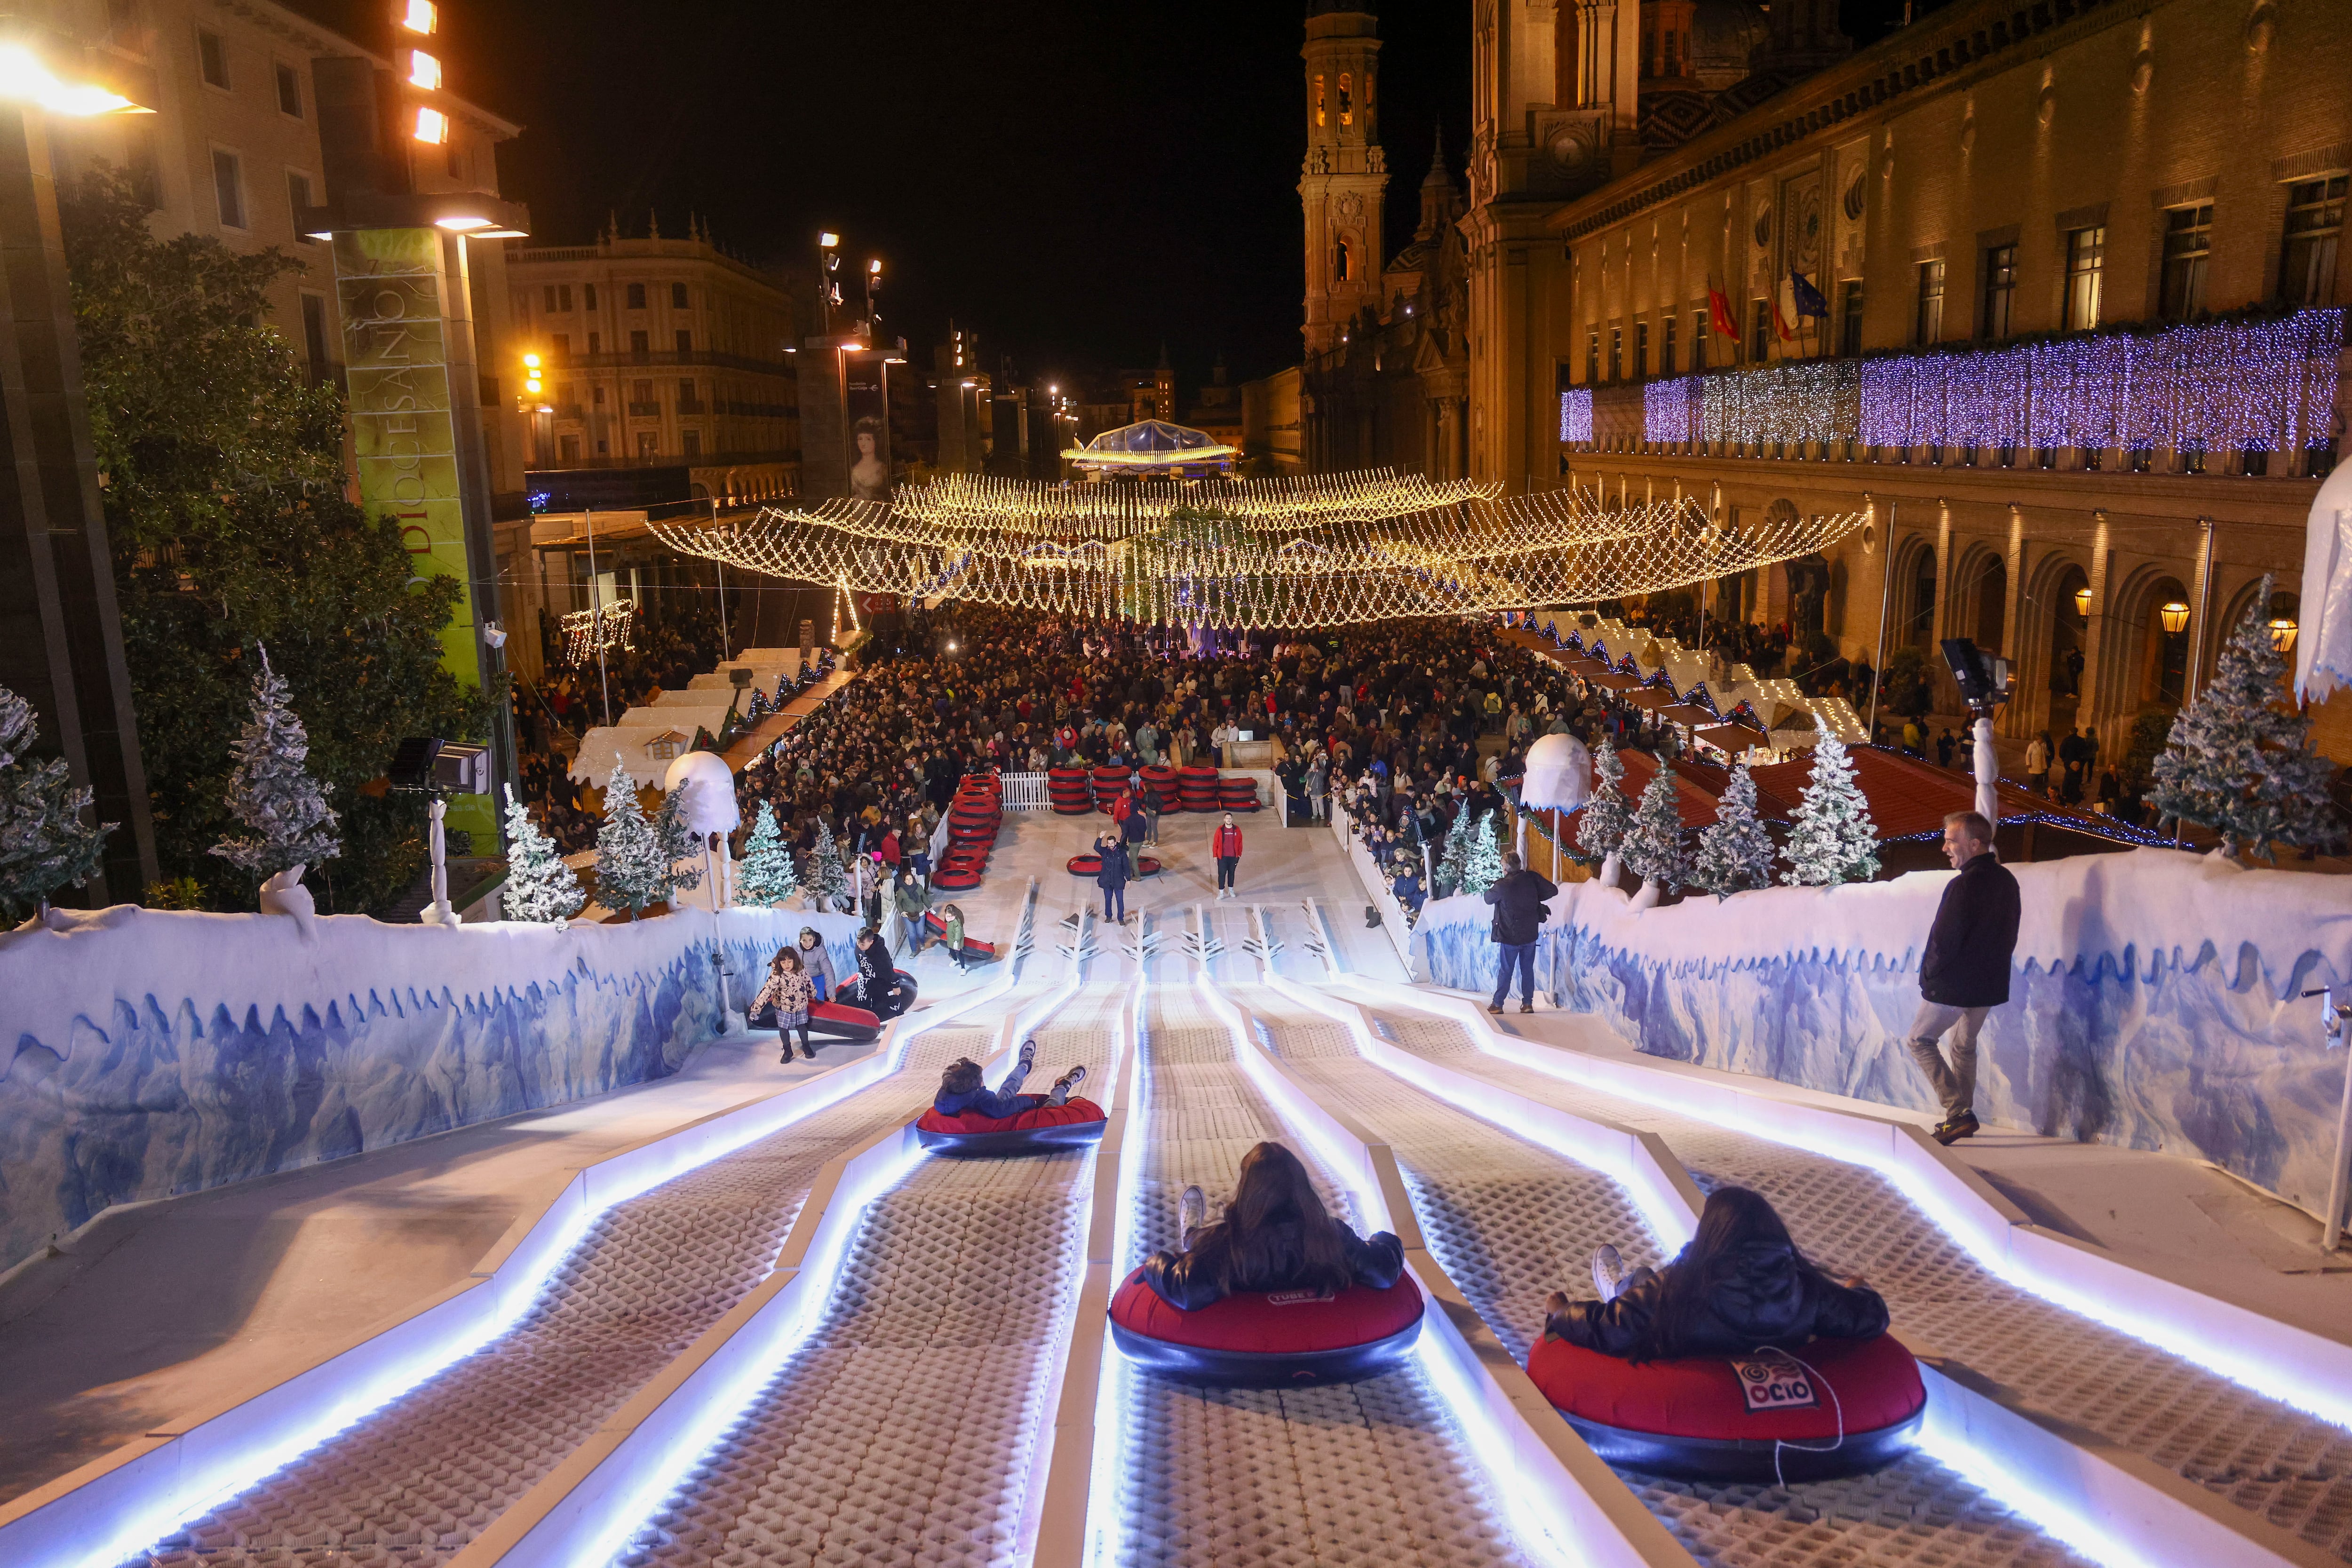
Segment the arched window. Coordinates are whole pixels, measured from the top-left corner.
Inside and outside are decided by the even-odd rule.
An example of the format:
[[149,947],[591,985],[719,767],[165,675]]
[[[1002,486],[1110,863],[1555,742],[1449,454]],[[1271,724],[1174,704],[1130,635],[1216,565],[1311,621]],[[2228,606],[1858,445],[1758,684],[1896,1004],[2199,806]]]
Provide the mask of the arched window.
[[1343,72],[1339,79],[1339,121],[1342,125],[1353,124],[1353,114],[1351,87],[1351,74]]
[[1349,281],[1352,278],[1353,259],[1351,243],[1348,237],[1342,236],[1338,241],[1335,258],[1335,276],[1338,281]]
[[1312,110],[1315,126],[1321,127],[1326,124],[1325,77],[1318,73],[1312,78]]

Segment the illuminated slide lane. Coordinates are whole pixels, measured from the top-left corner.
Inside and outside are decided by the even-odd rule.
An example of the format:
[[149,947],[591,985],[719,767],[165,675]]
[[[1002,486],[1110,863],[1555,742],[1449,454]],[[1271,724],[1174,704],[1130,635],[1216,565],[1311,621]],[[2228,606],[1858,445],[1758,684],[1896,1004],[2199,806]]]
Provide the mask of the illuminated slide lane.
[[[1364,1060],[1340,1023],[1266,985],[1236,984],[1227,994],[1255,1021],[1264,1042],[1318,1102],[1394,1151],[1429,1248],[1520,1363],[1541,1332],[1544,1297],[1557,1288],[1589,1298],[1591,1253],[1604,1242],[1619,1246],[1627,1266],[1662,1264],[1688,1235],[1687,1210],[1470,1115]],[[1789,1487],[1666,1480],[1622,1470],[1622,1479],[1699,1562],[1741,1568],[1800,1562],[1937,1564],[1937,1568],[2051,1568],[2086,1561],[1986,1491],[1927,1455],[1917,1452],[1874,1475]],[[1790,1215],[1801,1237],[1815,1240],[1798,1215]]]
[[[2175,1303],[2208,1317],[2190,1354],[2177,1354],[2000,1277],[1962,1242],[1970,1216],[1925,1209],[1910,1192],[1869,1165],[1739,1131],[1672,1108],[1717,1099],[1769,1119],[1776,1102],[1711,1083],[1706,1089],[1656,1070],[1609,1063],[1628,1093],[1577,1083],[1482,1047],[1475,1003],[1349,979],[1328,994],[1362,1007],[1370,1027],[1403,1056],[1562,1112],[1658,1137],[1703,1188],[1736,1183],[1766,1194],[1809,1249],[1836,1271],[1862,1274],[1888,1299],[1896,1331],[1930,1360],[1948,1358],[1979,1394],[1979,1412],[2002,1405],[2025,1415],[1970,1444],[1931,1419],[1929,1447],[1972,1474],[2005,1457],[2009,1473],[1987,1481],[2081,1547],[2105,1510],[2120,1507],[2138,1519],[2134,1542],[2098,1552],[2111,1562],[2315,1563],[2352,1560],[2352,1431],[2209,1370],[2245,1356],[2237,1331],[2262,1331],[2260,1321],[2100,1260],[2109,1316]],[[1550,1288],[1577,1289],[1573,1254],[1559,1261],[1566,1276],[1498,1300],[1488,1319],[1520,1355],[1540,1328],[1540,1296]],[[1495,1037],[1528,1058],[1575,1071],[1575,1053]],[[1685,1512],[1679,1485],[1644,1487],[1654,1506]],[[1370,1092],[1395,1096],[1398,1076],[1365,1063]],[[2307,1397],[2323,1405],[2333,1390],[2316,1364]]]
[[228,1563],[303,1561],[316,1554],[362,1564],[437,1564],[463,1548],[766,1276],[821,1167],[839,1151],[905,1121],[935,1087],[942,1067],[960,1056],[988,1057],[1001,1035],[1000,1018],[1045,993],[1033,984],[1010,993],[998,1006],[915,1037],[898,1070],[854,1096],[730,1154],[719,1157],[604,1214],[512,1330],[177,1531],[152,1552],[152,1562],[173,1568]]
[[[921,1157],[864,1206],[814,1327],[704,1451],[674,1454],[673,1489],[631,1533],[615,1560],[634,1565],[912,1561],[980,1565],[1016,1560],[1034,1536],[1038,1486],[1030,1474],[1076,1299],[1094,1150],[1066,1149],[995,1158]],[[1078,1062],[1090,1068],[1081,1093],[1112,1098],[1131,988],[1121,981],[1088,982],[1033,1031],[1039,1048],[1029,1086],[1034,1091]]]
[[[1446,1401],[1418,1358],[1368,1382],[1294,1389],[1202,1389],[1160,1379],[1109,1352],[1105,1366],[1105,1408],[1098,1431],[1086,1561],[1106,1565],[1410,1563],[1433,1568],[1538,1562],[1516,1540],[1493,1477],[1475,1458]],[[1361,1231],[1380,1228],[1315,1151],[1264,1100],[1237,1060],[1231,1033],[1189,984],[1162,982],[1149,988],[1128,1142],[1136,1160],[1114,1278],[1122,1278],[1150,1251],[1176,1245],[1176,1202],[1186,1184],[1199,1184],[1218,1203],[1232,1192],[1242,1156],[1260,1140],[1283,1141],[1307,1162],[1325,1203]]]

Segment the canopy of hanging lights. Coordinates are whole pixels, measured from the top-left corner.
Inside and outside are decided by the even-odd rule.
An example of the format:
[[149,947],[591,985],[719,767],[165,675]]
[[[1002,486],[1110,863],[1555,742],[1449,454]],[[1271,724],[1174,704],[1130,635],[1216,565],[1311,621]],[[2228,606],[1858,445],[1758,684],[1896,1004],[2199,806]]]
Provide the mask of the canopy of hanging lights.
[[957,476],[902,492],[893,504],[833,500],[804,509],[767,508],[744,521],[687,518],[647,524],[671,548],[757,574],[920,600],[963,599],[1058,614],[1114,616],[1156,626],[1301,628],[1412,616],[1465,614],[1612,599],[1678,587],[1818,552],[1863,524],[1865,513],[1773,516],[1733,529],[1716,524],[1695,499],[1612,502],[1597,490],[1561,489],[1504,499],[1496,487],[1374,471],[1276,480],[1214,480],[1192,484],[1053,486]]

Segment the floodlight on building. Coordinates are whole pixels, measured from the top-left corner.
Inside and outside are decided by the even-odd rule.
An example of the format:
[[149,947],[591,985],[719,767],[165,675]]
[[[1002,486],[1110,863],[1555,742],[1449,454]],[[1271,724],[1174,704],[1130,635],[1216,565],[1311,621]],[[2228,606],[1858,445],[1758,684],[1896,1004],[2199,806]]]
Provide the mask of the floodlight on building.
[[435,218],[436,226],[453,232],[468,233],[495,226],[495,220],[480,216],[457,215]]
[[2186,629],[2190,615],[2189,605],[2177,600],[2168,602],[2159,607],[2158,614],[2162,628],[2167,635],[2178,636]]
[[430,37],[437,29],[437,7],[433,0],[404,0],[400,25],[408,31]]
[[62,80],[35,52],[20,44],[0,45],[0,98],[33,103],[53,113],[79,118],[113,114],[142,114],[155,112],[97,84]]
[[469,232],[468,237],[478,239],[513,239],[529,237],[529,232],[515,228],[490,228]]
[[334,236],[331,231],[320,230],[306,233],[305,237],[310,240],[324,243],[331,243]]
[[441,64],[436,57],[420,49],[411,49],[411,71],[407,80],[411,86],[429,90],[437,89],[442,86],[443,72]]
[[448,118],[441,111],[430,107],[420,107],[416,111],[413,139],[423,143],[440,145],[448,141]]
[[817,238],[820,248],[831,249],[838,247],[840,240],[838,234],[828,231],[822,231]]

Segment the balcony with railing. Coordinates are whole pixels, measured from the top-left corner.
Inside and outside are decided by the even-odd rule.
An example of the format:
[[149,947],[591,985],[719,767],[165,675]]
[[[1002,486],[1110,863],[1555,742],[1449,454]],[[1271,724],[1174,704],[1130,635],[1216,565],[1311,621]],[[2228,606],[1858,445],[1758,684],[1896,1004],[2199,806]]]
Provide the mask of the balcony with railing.
[[632,401],[626,405],[628,415],[632,417],[658,417],[662,411],[660,403],[656,401],[641,402]]
[[2154,331],[2116,331],[1974,349],[1778,363],[1744,369],[1569,389],[1560,394],[1560,441],[1571,450],[1600,453],[2077,470],[2315,478],[2335,467],[2345,312],[2330,308],[2269,319],[2179,325]]
[[710,405],[703,401],[691,399],[680,399],[677,405],[677,412],[682,416],[702,416],[710,412]]

